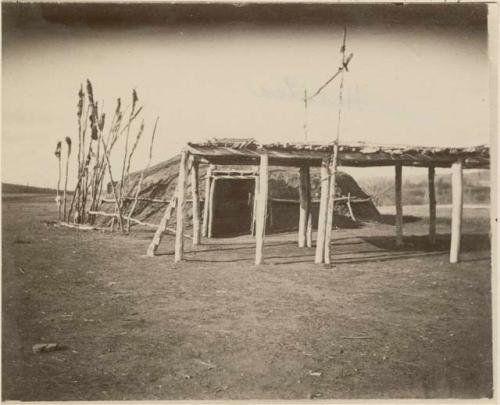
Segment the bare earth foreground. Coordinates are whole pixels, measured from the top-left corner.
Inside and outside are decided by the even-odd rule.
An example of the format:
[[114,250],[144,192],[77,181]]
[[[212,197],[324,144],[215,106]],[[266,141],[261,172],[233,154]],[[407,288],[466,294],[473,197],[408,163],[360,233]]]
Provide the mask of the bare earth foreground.
[[[167,237],[157,258],[143,257],[152,233],[137,231],[131,236],[57,228],[42,222],[56,219],[55,204],[46,197],[3,197],[2,250],[3,315],[2,378],[3,399],[40,400],[200,399],[357,398],[487,397],[492,395],[491,314],[489,220],[487,209],[465,209],[463,263],[453,266],[448,263],[449,210],[438,210],[439,245],[431,249],[426,243],[427,219],[409,218],[405,224],[406,244],[401,250],[393,247],[394,226],[369,224],[360,229],[335,231],[333,245],[335,268],[312,265],[314,249],[297,249],[294,233],[269,236],[265,251],[267,265],[253,266],[254,245],[250,236],[212,241],[187,254],[187,262],[174,266],[172,237]],[[33,344],[54,342],[68,347],[64,351],[33,354]]]

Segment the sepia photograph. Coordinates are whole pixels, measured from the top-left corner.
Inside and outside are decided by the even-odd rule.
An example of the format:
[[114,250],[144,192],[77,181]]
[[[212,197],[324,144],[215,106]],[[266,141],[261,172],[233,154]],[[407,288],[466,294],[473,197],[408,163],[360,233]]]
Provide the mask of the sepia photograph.
[[2,135],[1,144],[2,324],[1,401],[250,400],[493,399],[493,317],[496,226],[497,81],[498,5],[481,3],[424,4],[390,3],[207,3],[162,1],[154,3],[106,2],[2,2]]

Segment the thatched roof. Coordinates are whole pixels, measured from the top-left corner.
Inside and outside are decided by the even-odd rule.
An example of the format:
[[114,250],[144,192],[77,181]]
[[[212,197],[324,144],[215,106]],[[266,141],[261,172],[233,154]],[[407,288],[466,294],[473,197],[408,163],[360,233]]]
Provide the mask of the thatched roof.
[[[364,143],[343,144],[339,145],[339,165],[344,166],[366,167],[394,165],[400,163],[406,166],[427,167],[449,167],[458,160],[462,160],[465,168],[488,168],[490,158],[488,145],[483,145],[463,148],[453,147],[434,147],[391,145],[375,145]],[[260,143],[253,139],[221,138],[205,142],[188,144],[188,151],[197,157],[200,161],[215,164],[240,165],[259,165],[260,154],[267,153],[269,157],[269,164],[279,166],[320,166],[323,159],[331,155],[333,150],[333,143]]]

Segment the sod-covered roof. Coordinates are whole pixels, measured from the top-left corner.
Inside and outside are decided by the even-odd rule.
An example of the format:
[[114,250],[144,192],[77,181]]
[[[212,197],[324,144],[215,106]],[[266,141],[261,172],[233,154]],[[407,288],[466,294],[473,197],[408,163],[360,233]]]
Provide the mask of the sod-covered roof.
[[[343,144],[339,144],[339,165],[344,166],[363,167],[396,165],[396,162],[406,166],[427,167],[449,167],[458,160],[462,160],[465,168],[488,168],[490,159],[489,146],[485,145],[461,148],[457,147],[434,147],[391,145],[376,145],[364,143]],[[331,156],[333,149],[333,143],[260,143],[253,139],[221,138],[199,143],[188,143],[188,150],[202,162],[217,164],[240,165],[258,165],[261,154],[266,153],[269,157],[269,164],[279,166],[320,166],[323,159]]]

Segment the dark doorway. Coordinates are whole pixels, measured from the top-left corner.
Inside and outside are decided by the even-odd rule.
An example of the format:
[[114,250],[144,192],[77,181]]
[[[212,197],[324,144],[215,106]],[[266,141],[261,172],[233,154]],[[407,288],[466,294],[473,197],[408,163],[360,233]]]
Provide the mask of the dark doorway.
[[250,233],[253,207],[255,181],[252,177],[251,179],[217,179],[215,183],[214,198],[214,214],[212,227],[212,233],[213,237],[225,237],[241,235]]

